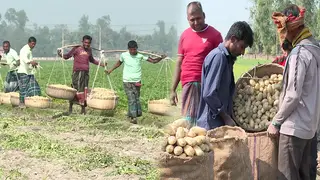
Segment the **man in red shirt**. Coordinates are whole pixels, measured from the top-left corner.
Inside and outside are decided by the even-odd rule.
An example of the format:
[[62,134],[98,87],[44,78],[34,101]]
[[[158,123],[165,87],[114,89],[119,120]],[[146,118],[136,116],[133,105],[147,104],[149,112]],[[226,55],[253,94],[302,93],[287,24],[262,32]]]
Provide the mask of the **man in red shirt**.
[[182,98],[182,114],[186,119],[190,121],[191,125],[196,125],[197,114],[200,97],[201,89],[200,85],[201,81],[202,63],[203,65],[204,60],[208,53],[219,45],[223,40],[220,32],[211,26],[205,24],[205,13],[204,13],[200,2],[190,2],[187,7],[187,17],[190,27],[183,32],[181,36],[179,41],[178,54],[178,58],[176,66],[175,75],[172,86],[171,91],[171,95],[170,100],[172,105],[176,105],[178,101],[176,89],[180,81],[181,81],[183,89]]
[[[83,45],[75,47],[70,51],[66,54],[62,55],[60,50],[58,50],[58,55],[66,60],[72,57],[74,57],[74,61],[72,79],[72,85],[70,85],[78,91],[76,96],[74,100],[69,102],[69,114],[73,113],[72,112],[73,103],[77,103],[82,106],[81,114],[85,114],[86,100],[87,90],[89,82],[89,62],[93,63],[94,64],[99,65],[99,61],[98,61],[94,59],[92,54],[92,50],[90,47],[92,39],[93,38],[85,34],[82,41]],[[104,64],[100,64],[100,66],[104,67],[106,65]]]

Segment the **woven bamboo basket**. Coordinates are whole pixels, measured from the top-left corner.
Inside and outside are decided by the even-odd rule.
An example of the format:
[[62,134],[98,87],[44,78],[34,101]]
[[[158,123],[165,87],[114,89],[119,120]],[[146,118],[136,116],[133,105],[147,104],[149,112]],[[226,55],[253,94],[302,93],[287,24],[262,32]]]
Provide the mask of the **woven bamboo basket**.
[[46,94],[51,97],[53,98],[69,100],[73,100],[76,94],[77,90],[73,88],[66,86],[67,85],[51,84],[53,85],[48,85],[46,89]]
[[148,112],[153,114],[166,116],[169,115],[170,107],[171,107],[170,102],[168,99],[161,99],[159,100],[152,100],[148,102]]
[[0,92],[0,104],[3,104],[3,98],[5,95],[5,93],[4,92]]
[[[264,64],[256,66],[245,73],[237,80],[236,85],[236,90],[240,88],[241,84],[243,84],[245,81],[248,85],[251,77],[263,78],[265,76],[269,76],[273,74],[283,74],[284,70],[284,67],[280,65],[274,63],[270,63],[268,64]],[[234,121],[242,128],[248,132],[258,132],[265,131],[267,128],[267,126],[262,128],[255,129],[248,127],[243,127],[238,119],[234,116]],[[235,92],[234,99],[236,95],[236,93]]]
[[0,94],[1,98],[1,103],[4,104],[11,105],[11,99],[10,101],[11,95],[11,93],[2,93]]
[[26,97],[25,99],[25,103],[26,107],[34,108],[38,108],[42,109],[49,108],[51,104],[51,99],[50,99],[46,97],[37,96],[34,96],[30,97]]
[[20,103],[19,94],[20,93],[12,92],[10,94],[10,101],[12,106],[19,106]]
[[87,98],[87,103],[88,107],[95,109],[102,110],[114,110],[116,107],[118,103],[118,98],[119,98],[116,92],[112,90],[101,88],[95,88],[91,90],[90,89],[90,93]]

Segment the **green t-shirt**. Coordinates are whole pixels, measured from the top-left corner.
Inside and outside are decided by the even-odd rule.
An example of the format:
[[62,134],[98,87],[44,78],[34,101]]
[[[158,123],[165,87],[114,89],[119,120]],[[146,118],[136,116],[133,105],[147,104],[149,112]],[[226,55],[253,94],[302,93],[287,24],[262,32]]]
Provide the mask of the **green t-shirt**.
[[128,52],[123,52],[120,57],[120,61],[124,64],[123,75],[123,82],[137,82],[141,81],[141,62],[143,61],[147,61],[148,59],[149,58],[142,55],[143,54],[132,55]]

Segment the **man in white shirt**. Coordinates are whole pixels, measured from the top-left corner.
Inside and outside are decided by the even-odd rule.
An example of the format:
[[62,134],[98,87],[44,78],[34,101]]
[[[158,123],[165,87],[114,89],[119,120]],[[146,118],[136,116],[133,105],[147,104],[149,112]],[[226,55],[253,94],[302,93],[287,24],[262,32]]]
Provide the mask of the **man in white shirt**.
[[32,37],[31,36],[28,40],[28,44],[25,45],[20,51],[20,65],[18,69],[19,84],[20,94],[20,107],[23,108],[25,107],[24,102],[25,97],[34,96],[40,96],[41,94],[40,86],[39,85],[35,78],[34,73],[33,75],[32,69],[37,67],[38,63],[33,60],[32,51],[32,50],[36,45],[36,38]]
[[[17,70],[20,63],[19,61],[19,57],[17,53],[14,49],[11,48],[10,43],[9,41],[4,41],[3,44],[3,51],[4,49],[3,57],[6,61],[8,66],[9,66],[9,71],[8,71],[4,85],[4,93],[13,92],[19,91]],[[1,56],[0,59],[1,61]]]

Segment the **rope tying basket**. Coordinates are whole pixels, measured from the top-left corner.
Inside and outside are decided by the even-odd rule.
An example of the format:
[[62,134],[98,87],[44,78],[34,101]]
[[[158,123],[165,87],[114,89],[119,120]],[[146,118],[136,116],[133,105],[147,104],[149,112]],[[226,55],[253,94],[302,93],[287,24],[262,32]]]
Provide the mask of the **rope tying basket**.
[[87,98],[87,103],[88,107],[95,109],[102,110],[113,110],[116,108],[118,101],[118,97],[116,92],[112,90],[103,88],[93,88]]
[[73,100],[76,94],[77,90],[68,86],[59,84],[50,84],[52,85],[48,85],[46,89],[46,94],[51,97],[53,98],[69,100]]
[[11,92],[10,95],[10,101],[12,106],[19,106],[20,102],[19,96],[20,98],[19,93],[15,92]]
[[162,99],[158,100],[152,100],[148,101],[148,112],[153,114],[162,115],[167,115],[169,114],[170,106],[171,108],[170,101],[167,99]]
[[279,98],[282,85],[283,74],[284,68],[277,64],[272,63],[268,64],[259,65],[250,70],[246,73],[241,76],[236,83],[236,92],[234,98],[234,109],[233,114],[235,122],[241,127],[245,130],[249,132],[256,132],[265,131],[275,115],[278,110]]
[[39,108],[43,109],[45,108],[49,108],[51,104],[51,99],[47,98],[48,97],[37,96],[33,96],[31,97],[26,97],[25,99],[25,103],[26,107],[35,108]]

